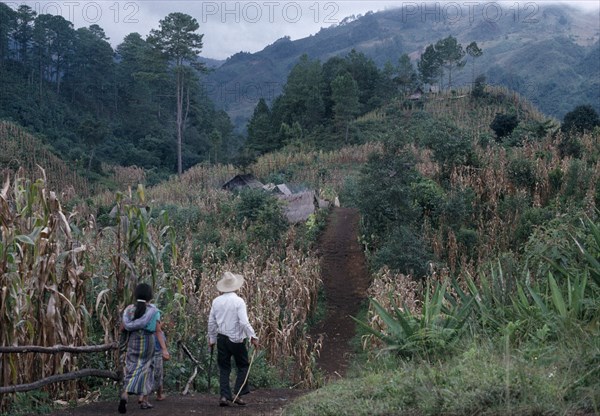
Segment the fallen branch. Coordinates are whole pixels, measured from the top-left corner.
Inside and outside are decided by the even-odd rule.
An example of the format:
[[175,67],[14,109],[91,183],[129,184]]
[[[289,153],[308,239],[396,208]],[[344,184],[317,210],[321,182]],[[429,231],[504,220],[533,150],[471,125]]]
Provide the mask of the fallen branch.
[[194,370],[192,374],[188,380],[184,389],[182,392],[182,395],[187,395],[192,384],[194,380],[198,373],[198,366],[195,366]]
[[52,354],[61,352],[76,353],[85,353],[109,351],[118,348],[118,343],[112,343],[108,344],[87,346],[71,346],[57,345],[52,347],[32,346],[33,345],[26,346],[0,346],[0,353],[27,353],[29,352],[46,353]]
[[182,392],[182,395],[187,395],[192,384],[194,380],[198,373],[198,367],[203,371],[205,371],[199,360],[194,357],[189,350],[186,345],[181,342],[178,343],[184,352],[190,359],[195,365],[194,371],[188,380],[184,389]]
[[181,342],[179,342],[180,345],[185,354],[191,359],[194,364],[199,367],[203,371],[205,371],[204,368],[200,362],[200,361],[195,358],[191,353],[187,347],[186,345]]
[[114,380],[120,380],[119,375],[115,372],[106,370],[90,369],[83,369],[74,372],[50,376],[32,383],[17,385],[2,387],[0,387],[0,394],[22,392],[38,389],[46,385],[54,383],[68,381],[85,377],[95,377],[108,378]]

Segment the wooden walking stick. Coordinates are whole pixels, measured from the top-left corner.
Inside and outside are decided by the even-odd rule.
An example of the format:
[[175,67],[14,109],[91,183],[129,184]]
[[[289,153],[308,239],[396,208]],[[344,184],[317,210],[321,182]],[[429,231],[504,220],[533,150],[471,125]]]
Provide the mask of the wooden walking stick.
[[234,398],[233,401],[235,403],[239,396],[248,379],[250,372],[256,353],[257,348],[255,347],[254,346],[253,351],[249,365],[248,370],[243,383],[242,383],[238,392]]
[[212,365],[214,349],[214,345],[210,347],[210,354],[208,372],[208,390],[210,393],[211,387],[212,369]]

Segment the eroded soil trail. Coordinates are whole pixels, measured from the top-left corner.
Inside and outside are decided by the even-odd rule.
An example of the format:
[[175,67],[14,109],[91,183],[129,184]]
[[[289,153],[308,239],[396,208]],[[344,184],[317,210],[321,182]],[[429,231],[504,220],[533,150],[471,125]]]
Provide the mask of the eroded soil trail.
[[325,231],[320,241],[322,278],[324,285],[327,309],[324,319],[311,331],[314,337],[321,333],[324,337],[322,350],[317,363],[328,378],[341,377],[345,374],[351,354],[350,341],[354,337],[356,324],[350,316],[356,316],[362,303],[365,299],[370,280],[366,265],[364,253],[358,240],[359,216],[357,210],[346,208],[334,208]]
[[[352,352],[349,343],[354,335],[355,324],[350,317],[358,312],[361,302],[365,299],[369,281],[363,253],[357,238],[359,216],[356,210],[335,207],[330,216],[327,227],[320,241],[322,275],[327,303],[327,308],[324,319],[311,331],[313,337],[323,335],[323,347],[317,363],[328,379],[344,376]],[[283,407],[307,391],[303,390],[281,389],[259,389],[244,397],[249,405],[223,408],[218,407],[218,396],[214,394],[200,393],[189,396],[182,396],[172,393],[164,402],[154,402],[155,408],[144,411],[137,406],[135,396],[130,399],[127,415],[163,416],[182,415],[241,415],[252,416],[281,415]],[[118,415],[116,392],[114,400],[98,402],[75,408],[55,412],[51,416],[93,416]]]

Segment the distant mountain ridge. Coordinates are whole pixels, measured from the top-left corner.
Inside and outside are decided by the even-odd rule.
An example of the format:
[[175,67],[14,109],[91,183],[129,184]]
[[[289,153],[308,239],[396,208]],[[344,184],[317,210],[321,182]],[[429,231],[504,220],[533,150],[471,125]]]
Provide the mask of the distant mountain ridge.
[[[486,75],[488,83],[507,86],[526,96],[546,114],[561,118],[577,104],[590,103],[600,112],[600,37],[599,16],[564,5],[539,5],[531,3],[497,9],[497,2],[494,7],[483,5],[481,9],[461,10],[461,17],[436,5],[440,9],[416,10],[403,7],[346,19],[336,26],[321,29],[317,34],[293,41],[285,36],[257,53],[240,52],[230,57],[204,79],[205,88],[218,107],[226,110],[238,128],[243,128],[260,97],[264,97],[269,103],[281,92],[289,72],[303,54],[323,62],[334,56],[344,56],[353,49],[364,53],[381,66],[388,60],[395,65],[402,54],[407,53],[415,63],[426,46],[450,35],[454,36],[465,46],[475,40],[485,53],[475,61],[476,73]],[[472,69],[469,56],[468,66],[456,73],[456,86],[471,83]]]

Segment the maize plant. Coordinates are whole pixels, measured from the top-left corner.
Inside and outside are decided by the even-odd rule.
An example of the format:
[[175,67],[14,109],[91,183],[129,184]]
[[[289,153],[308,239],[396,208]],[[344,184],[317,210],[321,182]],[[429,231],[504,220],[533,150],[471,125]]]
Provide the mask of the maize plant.
[[120,316],[125,307],[131,302],[130,296],[138,283],[145,281],[153,287],[156,293],[160,293],[160,288],[168,283],[168,277],[165,273],[163,260],[168,257],[177,262],[177,249],[174,243],[174,234],[168,223],[168,218],[162,211],[157,217],[153,217],[151,209],[146,203],[145,191],[143,187],[139,186],[135,196],[130,192],[128,196],[117,193],[114,207],[111,213],[115,224],[100,230],[98,240],[95,245],[95,262],[100,273],[94,280],[96,285],[93,292],[98,294],[95,300],[95,307],[103,328],[105,342],[112,342],[118,339]]
[[308,340],[306,326],[308,319],[316,307],[320,282],[320,270],[316,256],[295,250],[290,242],[294,237],[293,229],[286,236],[287,242],[284,256],[279,253],[266,254],[263,247],[256,247],[253,253],[243,262],[233,259],[223,262],[213,262],[210,257],[214,248],[208,248],[204,254],[206,269],[201,273],[194,293],[187,297],[193,316],[198,324],[195,333],[206,334],[206,321],[212,301],[219,294],[216,289],[216,282],[221,278],[223,271],[232,270],[245,276],[246,283],[240,290],[240,294],[246,301],[250,319],[265,351],[267,360],[270,364],[276,366],[294,383],[299,383],[308,388],[315,385],[316,381],[313,374],[315,356],[318,352],[319,345]]
[[15,173],[21,169],[20,175],[30,177],[37,175],[39,166],[43,166],[47,170],[44,174],[46,186],[55,189],[60,189],[64,196],[69,197],[75,194],[88,195],[95,191],[85,178],[81,176],[61,159],[46,149],[39,139],[16,124],[0,119],[0,134],[3,150],[0,156],[0,162],[3,166],[7,166]]
[[[75,231],[69,222],[74,218],[63,211],[55,193],[46,189],[45,172],[41,171],[44,177],[33,182],[18,175],[11,182],[7,176],[0,194],[0,346],[34,345],[51,346],[59,344],[77,346],[84,345],[87,334],[87,319],[90,309],[86,301],[86,292],[89,288],[90,276],[83,266],[87,249],[80,239],[85,231]],[[75,355],[52,356],[24,353],[20,354],[3,354],[0,359],[0,384],[4,386],[31,382],[50,375],[72,371],[79,366]],[[71,394],[75,395],[75,383],[70,383],[69,388]]]

